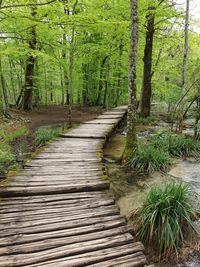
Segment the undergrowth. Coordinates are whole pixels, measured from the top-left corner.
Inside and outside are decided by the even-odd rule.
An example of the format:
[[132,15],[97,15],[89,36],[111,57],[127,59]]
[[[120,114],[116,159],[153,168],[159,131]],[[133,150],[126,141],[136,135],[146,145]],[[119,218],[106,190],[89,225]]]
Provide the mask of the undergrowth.
[[162,132],[162,133],[155,135],[151,140],[151,145],[155,147],[155,148],[159,148],[167,152],[172,156],[180,157],[183,156],[196,156],[200,155],[200,141],[191,138],[184,135],[181,135],[171,134],[168,132]]
[[36,140],[38,144],[43,145],[52,140],[58,136],[60,131],[58,129],[48,128],[41,128],[36,131]]
[[137,212],[137,226],[138,224],[137,233],[138,237],[145,243],[152,246],[157,250],[159,249],[160,254],[168,255],[171,253],[177,252],[178,250],[186,240],[189,241],[193,241],[193,239],[196,234],[199,235],[197,228],[193,222],[193,219],[196,218],[196,212],[191,199],[192,192],[190,187],[182,183],[177,183],[172,181],[160,186],[152,188],[148,194],[145,201],[143,205]]
[[138,171],[147,172],[162,171],[162,172],[167,170],[171,164],[171,160],[169,156],[166,152],[154,147],[150,145],[139,144],[137,148],[133,153],[133,155],[128,164],[130,167]]
[[150,116],[146,118],[139,117],[137,120],[137,124],[146,125],[155,125],[158,121],[158,117],[154,116]]
[[136,170],[143,172],[148,172],[148,173],[156,171],[160,171],[164,172],[167,171],[172,162],[171,157],[196,156],[200,156],[200,141],[191,138],[184,135],[179,135],[170,133],[165,131],[161,133],[157,134],[151,138],[150,142],[146,144],[138,144],[137,148],[133,152],[128,163],[130,167]]
[[15,140],[20,138],[28,133],[28,129],[24,127],[18,126],[20,127],[9,126],[11,125],[6,125],[0,131],[0,175],[5,175],[7,171],[8,170],[16,165],[16,158],[13,151],[11,144]]
[[0,175],[4,175],[8,169],[16,164],[16,160],[11,148],[10,145],[3,142],[0,142]]

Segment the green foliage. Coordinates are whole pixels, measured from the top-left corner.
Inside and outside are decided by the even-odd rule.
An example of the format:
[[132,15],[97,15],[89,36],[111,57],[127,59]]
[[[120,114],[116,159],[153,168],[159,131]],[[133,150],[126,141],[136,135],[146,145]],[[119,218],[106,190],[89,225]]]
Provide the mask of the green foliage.
[[141,117],[137,119],[137,124],[146,125],[155,125],[157,123],[158,119],[156,116],[150,116],[146,118],[141,118]]
[[36,139],[37,143],[43,145],[57,137],[59,135],[59,131],[58,129],[48,128],[41,128],[36,131]]
[[15,130],[8,135],[5,136],[4,139],[6,142],[12,142],[12,141],[21,137],[27,134],[28,133],[28,129],[24,127],[23,128],[19,128]]
[[192,192],[189,186],[182,183],[169,182],[166,184],[158,187],[152,188],[148,194],[146,199],[142,207],[138,211],[138,219],[139,225],[137,233],[138,237],[144,242],[150,244],[159,249],[160,253],[167,254],[177,251],[181,246],[185,240],[192,238],[194,234],[198,233],[199,234],[192,220],[196,217],[196,213],[192,203],[191,198]]
[[170,157],[169,157],[168,153],[165,152],[150,145],[139,145],[132,155],[132,159],[130,159],[129,164],[130,167],[139,171],[146,172],[162,171],[166,171],[169,167],[171,163]]
[[5,173],[8,168],[15,165],[16,161],[15,157],[12,151],[10,146],[7,144],[3,142],[0,142],[0,175],[4,175]]
[[189,137],[187,137],[183,135],[170,134],[169,132],[163,132],[159,134],[158,134],[153,137],[150,144],[156,148],[159,148],[169,153],[170,155],[179,157],[182,156],[196,156],[200,154],[200,142]]
[[0,133],[0,139],[3,140],[3,141],[8,143],[25,135],[28,133],[28,129],[24,127],[17,128],[13,127],[15,128],[10,127],[9,129],[5,130],[1,130]]
[[0,175],[4,175],[8,169],[16,164],[16,159],[11,147],[9,143],[27,134],[28,133],[28,129],[24,127],[13,127],[7,126],[9,127],[4,127],[4,129],[0,131]]

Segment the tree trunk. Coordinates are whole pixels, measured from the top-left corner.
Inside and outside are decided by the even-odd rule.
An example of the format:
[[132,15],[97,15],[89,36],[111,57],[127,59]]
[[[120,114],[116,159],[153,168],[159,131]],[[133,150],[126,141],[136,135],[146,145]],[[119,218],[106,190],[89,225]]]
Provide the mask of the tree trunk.
[[63,67],[63,73],[64,81],[64,85],[66,92],[66,105],[70,104],[69,103],[68,94],[68,84],[69,84],[67,71],[67,67],[66,65],[67,61],[66,52],[66,48],[67,40],[66,33],[64,33],[63,36],[63,47],[64,45],[62,52],[62,56],[64,64]]
[[186,5],[186,10],[185,27],[185,34],[184,51],[183,65],[182,80],[182,96],[185,95],[187,88],[186,80],[187,78],[187,67],[188,51],[188,39],[189,17],[189,0],[187,0]]
[[3,96],[4,106],[6,108],[8,108],[9,105],[7,92],[6,87],[6,83],[3,75],[2,66],[1,57],[0,59],[0,72],[1,84]]
[[184,116],[184,112],[186,99],[187,85],[187,68],[188,50],[188,41],[189,19],[189,14],[190,0],[187,0],[186,3],[186,12],[185,23],[185,27],[184,34],[185,32],[184,49],[183,65],[182,74],[182,100],[178,114],[177,123],[177,129],[179,132],[183,132],[182,131]]
[[122,61],[123,46],[125,46],[121,43],[119,47],[119,54],[118,67],[118,71],[117,84],[115,100],[114,105],[117,106],[118,106],[119,102],[120,95],[121,79],[121,68],[122,64],[121,59]]
[[[28,57],[26,61],[25,81],[23,100],[22,98],[22,109],[26,111],[28,111],[32,109],[32,101],[34,85],[34,70],[36,58],[35,57],[35,56],[31,54],[36,50],[37,39],[36,38],[36,26],[32,26],[31,33],[31,38],[29,42],[30,55]],[[36,8],[33,8],[31,13],[33,17],[36,15]]]
[[106,56],[103,60],[101,65],[100,74],[99,81],[98,94],[96,102],[96,104],[98,107],[101,103],[101,97],[103,88],[103,84],[104,70],[104,66],[106,62],[106,61],[109,57],[110,56]]
[[136,123],[137,108],[136,89],[136,73],[137,75],[136,68],[137,61],[138,39],[138,0],[130,0],[131,20],[131,46],[129,62],[129,67],[128,86],[129,100],[128,104],[127,125],[127,130],[126,145],[125,150],[123,154],[123,161],[126,162],[129,160],[132,155],[133,152],[137,145],[136,128],[135,129]]
[[107,111],[109,108],[108,98],[109,96],[109,86],[110,70],[110,65],[108,61],[107,68],[106,78],[105,85],[105,91],[104,98],[103,107],[106,108]]
[[69,66],[69,79],[67,95],[68,103],[68,119],[69,127],[71,127],[72,108],[73,98],[72,85],[73,77],[73,73],[74,55],[74,48],[75,30],[73,26],[71,37],[70,46],[70,53],[69,57],[70,61]]
[[82,65],[83,79],[83,84],[82,97],[83,105],[88,105],[89,99],[88,92],[89,94],[88,89],[88,81],[89,77],[88,72],[89,67],[88,69],[88,64],[83,63]]
[[155,16],[153,12],[155,8],[153,7],[149,7],[149,12],[150,12],[147,16],[147,24],[146,39],[143,62],[144,60],[143,77],[142,87],[141,102],[141,109],[140,113],[141,117],[146,117],[150,116],[151,105],[152,87],[152,82],[151,84],[152,76],[152,57],[153,47],[154,27]]
[[14,102],[15,106],[17,101],[15,86],[13,76],[13,67],[11,59],[9,58],[10,73],[11,85],[12,91]]

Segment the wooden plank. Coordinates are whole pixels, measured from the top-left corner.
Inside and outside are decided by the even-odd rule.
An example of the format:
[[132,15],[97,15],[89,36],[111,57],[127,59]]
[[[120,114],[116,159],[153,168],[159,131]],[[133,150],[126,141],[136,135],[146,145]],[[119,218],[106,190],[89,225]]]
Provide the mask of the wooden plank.
[[[8,232],[7,229],[1,230],[0,235],[1,238],[11,237],[17,234],[26,234],[43,233],[56,230],[70,229],[71,227],[71,232],[73,233],[77,227],[85,226],[90,225],[95,221],[95,217],[91,219],[88,216],[88,220],[87,218],[81,219],[85,216],[87,211],[81,211],[83,215],[84,216],[78,216],[81,218],[78,220],[73,220],[73,222],[71,217],[71,222],[68,220],[63,219],[62,221],[58,221],[52,220],[55,222],[51,223],[51,220],[46,221],[44,218],[43,222],[39,225],[39,228],[38,225],[32,225],[21,228],[10,228]],[[116,215],[117,212],[112,211],[107,215],[111,216]],[[118,222],[124,223],[124,219],[119,219]],[[66,215],[70,216],[70,214],[66,212]],[[98,213],[94,216],[98,217]],[[102,211],[102,215],[105,215],[105,211],[104,214]]]
[[27,185],[24,187],[14,187],[2,188],[0,191],[0,196],[18,196],[35,195],[56,194],[60,193],[60,194],[64,193],[83,192],[87,192],[99,190],[105,190],[109,189],[110,184],[107,182],[99,181],[101,182],[96,182],[89,184],[73,184],[61,185],[54,187],[55,186],[51,186],[33,187],[35,186],[30,187]]
[[0,255],[19,254],[35,252],[41,251],[52,248],[55,248],[59,246],[72,244],[75,243],[79,243],[85,241],[96,240],[105,237],[114,236],[120,234],[127,233],[128,231],[128,227],[126,226],[118,226],[120,227],[112,228],[107,230],[94,232],[86,234],[69,237],[60,237],[58,238],[53,236],[47,240],[42,240],[34,242],[26,243],[25,247],[24,244],[15,245],[11,245],[7,247],[0,247]]
[[73,229],[71,228],[67,228],[67,223],[65,228],[61,229],[55,229],[48,231],[40,233],[22,234],[16,234],[2,238],[1,239],[0,247],[4,247],[4,246],[21,244],[25,245],[27,243],[31,243],[33,242],[47,240],[49,243],[48,239],[52,239],[53,238],[59,239],[62,237],[72,237],[97,232],[101,232],[110,229],[117,228],[122,226],[126,226],[126,224],[125,220],[120,219],[116,216],[111,216],[109,217],[102,217],[100,223],[98,216],[97,218],[93,218],[93,221],[89,221],[92,223],[90,224],[82,225]]
[[15,203],[22,203],[26,202],[33,203],[40,202],[53,201],[63,199],[71,200],[84,199],[96,198],[98,197],[103,199],[104,198],[107,196],[106,192],[102,191],[96,191],[92,192],[77,192],[70,194],[62,194],[46,195],[28,196],[26,196],[3,198],[0,200],[0,205],[3,201],[3,203],[10,203],[11,205]]
[[129,243],[131,244],[127,244],[120,246],[119,246],[103,249],[97,251],[81,254],[75,255],[77,256],[64,257],[60,259],[47,261],[46,262],[42,262],[38,265],[39,264],[33,264],[28,266],[31,267],[37,267],[41,266],[52,267],[66,267],[66,263],[67,263],[67,267],[84,266],[88,266],[91,264],[95,264],[99,262],[105,261],[110,259],[114,259],[121,256],[125,256],[129,254],[133,254],[138,252],[143,251],[143,246],[140,244],[135,243],[135,244]]
[[[43,219],[56,217],[67,217],[66,220],[79,219],[84,218],[101,217],[105,216],[103,217],[114,215],[119,215],[119,211],[117,209],[109,208],[105,208],[96,210],[96,209],[80,213],[76,211],[70,211],[66,209],[62,208],[58,208],[60,209],[54,209],[48,210],[45,214],[44,210],[37,210],[37,212],[22,212],[18,214],[14,215],[14,214],[11,215],[7,214],[1,215],[1,222],[2,224],[15,222],[30,221],[34,221],[38,219]],[[1,236],[1,231],[0,234]]]
[[[85,200],[69,203],[69,201],[61,200],[56,202],[44,203],[38,203],[40,204],[33,203],[32,205],[28,204],[22,204],[19,208],[19,204],[15,207],[11,207],[10,206],[9,211],[7,207],[4,209],[0,208],[0,214],[7,214],[15,212],[27,211],[42,209],[54,208],[58,206],[59,207],[64,207],[70,210],[70,209],[75,210],[85,208],[89,208],[109,206],[114,205],[114,200],[110,199],[108,200],[104,200],[96,201],[90,202],[92,201],[83,201]],[[0,223],[1,225],[1,220]]]
[[[112,238],[108,237],[96,240],[92,240],[84,242],[72,244],[70,245],[66,245],[59,247],[26,255],[26,254],[15,255],[5,256],[1,256],[1,259],[0,266],[5,267],[5,265],[2,265],[2,262],[6,262],[7,267],[12,267],[32,264],[39,263],[48,260],[60,258],[65,257],[69,257],[73,255],[79,255],[85,253],[92,252],[100,249],[104,249],[112,247],[115,247],[126,244],[131,243],[132,239],[130,235],[125,233],[125,234],[117,236],[113,236]],[[139,245],[138,248],[136,249],[139,249]],[[73,260],[70,261],[73,262]]]
[[116,266],[125,267],[145,267],[143,266],[147,264],[146,256],[145,258],[143,251],[139,251],[132,254],[120,257],[116,257],[116,258],[110,260],[102,261],[102,262],[87,266],[88,267],[112,267]]

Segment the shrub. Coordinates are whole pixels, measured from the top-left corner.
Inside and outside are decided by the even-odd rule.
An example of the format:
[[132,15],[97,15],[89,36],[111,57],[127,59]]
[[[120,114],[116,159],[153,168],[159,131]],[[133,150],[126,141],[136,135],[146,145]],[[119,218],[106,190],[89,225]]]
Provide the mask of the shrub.
[[36,139],[37,143],[43,145],[48,142],[55,138],[59,135],[59,130],[50,128],[41,128],[36,131]]
[[141,117],[137,119],[137,124],[148,125],[154,125],[158,120],[159,119],[155,116],[150,116],[146,118],[143,118]]
[[5,174],[6,170],[10,167],[14,165],[15,165],[16,161],[15,157],[11,150],[10,146],[4,143],[0,143],[0,175]]
[[155,148],[161,148],[168,153],[173,156],[179,156],[177,157],[184,156],[196,156],[200,154],[200,142],[189,137],[187,137],[183,135],[176,135],[171,134],[168,132],[162,132],[152,138],[151,143]]
[[165,152],[154,147],[150,145],[139,145],[135,151],[134,152],[132,158],[129,162],[129,166],[139,171],[145,171],[149,172],[160,171],[166,171],[170,165],[171,161],[169,155]]
[[138,220],[139,226],[137,232],[138,237],[144,242],[154,245],[157,250],[159,247],[160,254],[168,254],[177,251],[181,246],[186,239],[188,240],[192,238],[197,234],[199,234],[197,229],[195,225],[192,220],[196,217],[196,213],[192,203],[191,198],[192,193],[190,187],[182,183],[176,183],[172,181],[158,187],[152,188],[148,194],[146,199],[142,207],[138,211]]

